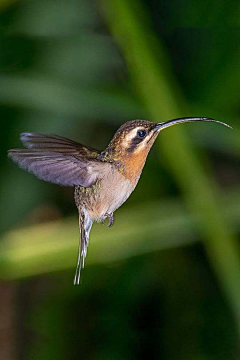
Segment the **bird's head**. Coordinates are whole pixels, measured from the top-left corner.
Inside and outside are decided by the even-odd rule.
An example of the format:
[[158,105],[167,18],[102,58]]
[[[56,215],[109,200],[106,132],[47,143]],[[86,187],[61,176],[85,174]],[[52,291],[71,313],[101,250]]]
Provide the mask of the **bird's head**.
[[109,145],[107,149],[108,149],[117,156],[127,156],[133,154],[144,153],[148,152],[156,139],[158,135],[162,130],[174,125],[187,122],[202,121],[214,122],[219,123],[228,127],[230,126],[222,122],[213,119],[207,118],[180,118],[158,123],[156,123],[144,120],[137,120],[129,121],[125,123],[118,129]]
[[230,127],[230,126],[222,122],[208,118],[180,118],[158,123],[156,123],[144,120],[135,120],[127,122],[118,129],[107,148],[103,153],[103,155],[107,160],[128,164],[132,167],[135,162],[136,168],[141,166],[140,164],[144,165],[147,155],[157,137],[162,130],[168,127],[187,122],[202,121],[215,122]]

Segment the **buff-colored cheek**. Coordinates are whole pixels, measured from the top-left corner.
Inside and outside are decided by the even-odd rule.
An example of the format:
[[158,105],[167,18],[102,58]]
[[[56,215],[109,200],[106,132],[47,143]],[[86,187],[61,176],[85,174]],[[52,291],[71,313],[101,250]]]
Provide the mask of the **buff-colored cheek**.
[[147,149],[148,148],[148,144],[145,142],[143,142],[137,146],[134,152],[137,153],[141,152],[142,151]]
[[151,139],[149,143],[148,141],[150,138],[150,136],[149,136],[137,146],[134,152],[136,153],[134,154],[136,154],[143,151],[148,151],[154,140],[152,141]]

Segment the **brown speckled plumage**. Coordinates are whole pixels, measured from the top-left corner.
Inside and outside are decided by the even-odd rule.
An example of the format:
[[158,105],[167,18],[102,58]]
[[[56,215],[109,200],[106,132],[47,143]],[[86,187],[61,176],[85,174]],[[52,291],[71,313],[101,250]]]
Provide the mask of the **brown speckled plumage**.
[[108,218],[110,227],[113,223],[113,212],[125,202],[137,185],[148,154],[159,132],[167,127],[180,123],[194,121],[217,121],[206,118],[183,118],[156,124],[145,120],[135,120],[127,122],[120,127],[105,150],[101,152],[62,137],[55,135],[49,135],[38,133],[23,133],[20,138],[26,149],[13,149],[8,152],[9,157],[21,167],[33,173],[40,179],[62,185],[75,187],[74,197],[79,213],[80,240],[77,265],[74,284],[79,284],[81,269],[84,265],[89,239],[90,230],[94,221],[103,221]]

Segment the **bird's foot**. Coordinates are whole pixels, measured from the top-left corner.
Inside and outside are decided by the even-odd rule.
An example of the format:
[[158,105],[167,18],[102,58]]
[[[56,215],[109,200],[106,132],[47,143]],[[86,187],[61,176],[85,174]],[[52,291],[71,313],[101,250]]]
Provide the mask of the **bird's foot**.
[[113,213],[109,214],[105,214],[105,215],[108,219],[109,220],[108,227],[111,227],[114,223],[114,218]]

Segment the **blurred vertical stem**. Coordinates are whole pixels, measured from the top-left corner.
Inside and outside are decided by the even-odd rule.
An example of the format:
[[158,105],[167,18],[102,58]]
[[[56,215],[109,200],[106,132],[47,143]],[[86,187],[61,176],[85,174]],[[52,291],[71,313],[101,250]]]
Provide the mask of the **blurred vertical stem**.
[[[197,215],[200,220],[199,228],[205,241],[205,248],[223,290],[227,297],[234,314],[240,333],[240,292],[239,288],[240,278],[240,261],[238,244],[221,212],[218,202],[218,193],[216,185],[210,176],[206,174],[189,138],[184,134],[184,126],[174,130],[169,130],[162,134],[157,142],[159,149],[159,156],[165,156],[170,168],[184,193],[186,202],[193,213]],[[184,98],[169,68],[169,61],[163,45],[154,35],[150,28],[146,13],[140,0],[102,0],[100,4],[110,29],[122,51],[137,91],[139,91],[153,121],[165,120],[186,115],[186,107]]]

